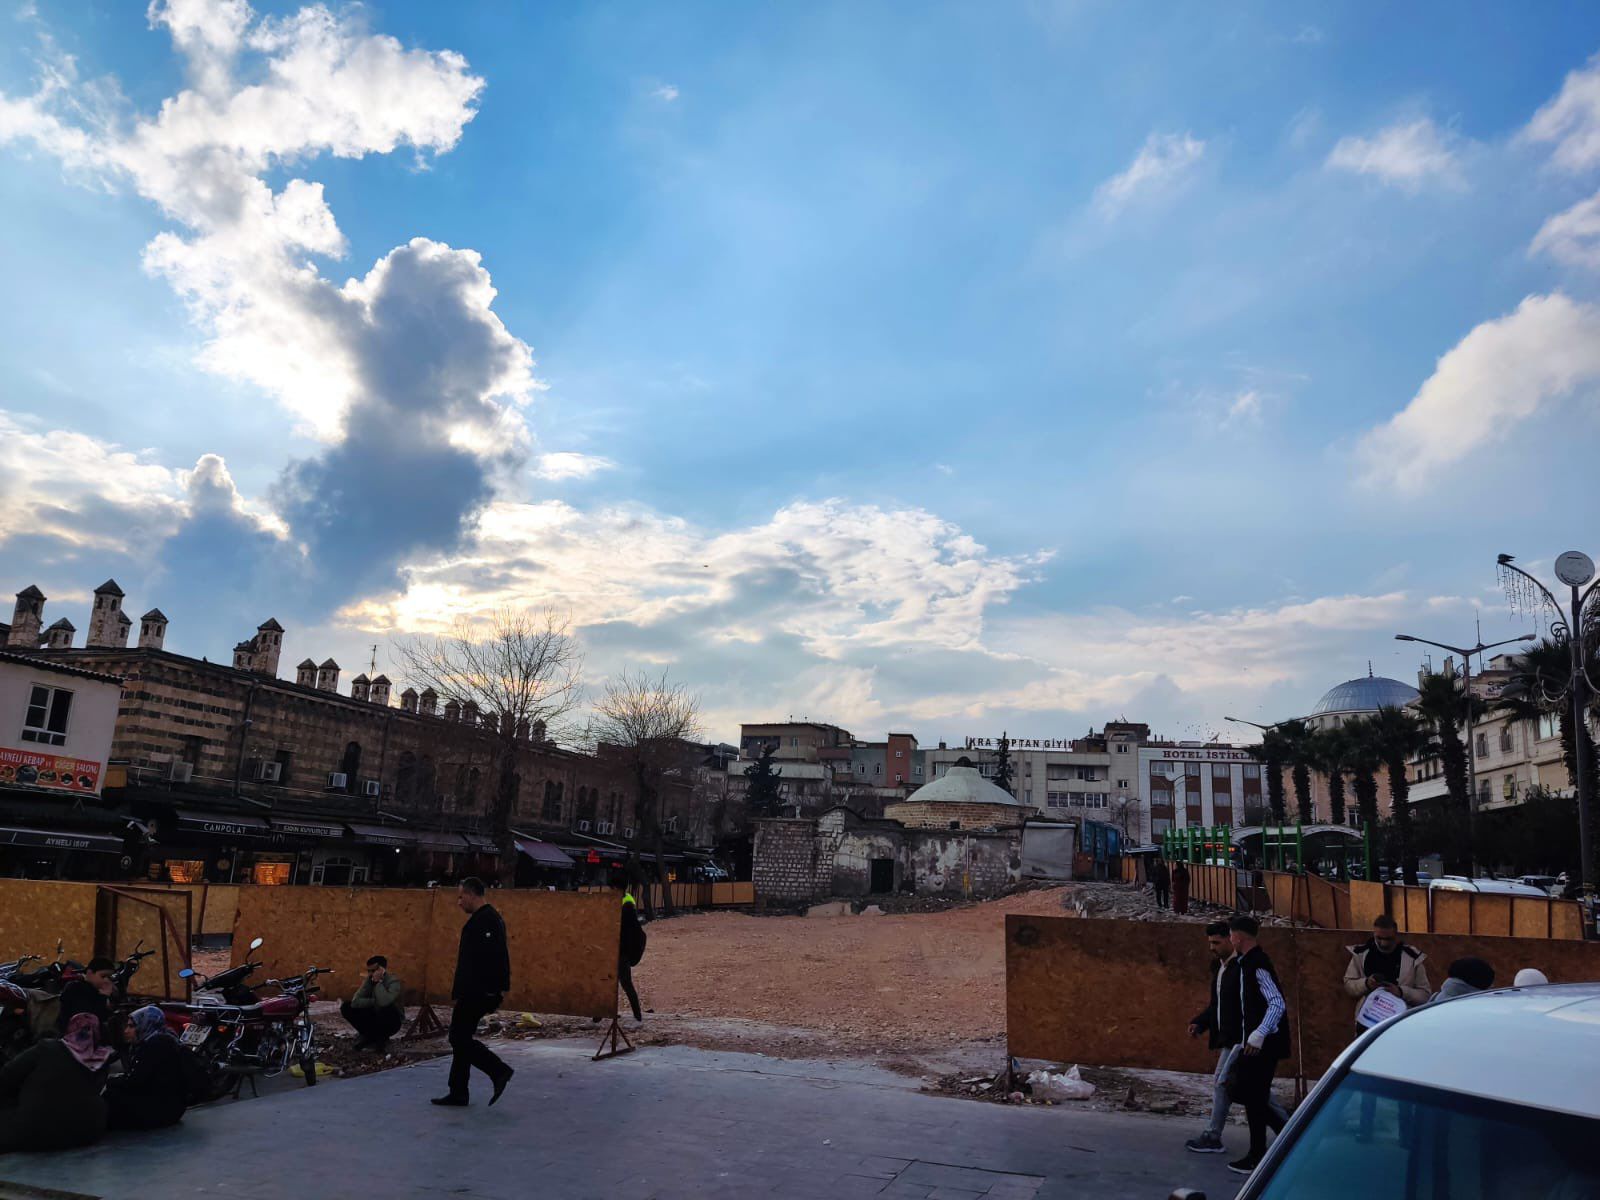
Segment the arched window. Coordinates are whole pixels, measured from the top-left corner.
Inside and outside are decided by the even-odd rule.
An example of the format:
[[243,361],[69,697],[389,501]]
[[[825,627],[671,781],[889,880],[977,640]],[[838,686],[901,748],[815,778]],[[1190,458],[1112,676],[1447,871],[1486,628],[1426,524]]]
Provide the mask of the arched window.
[[395,787],[395,800],[398,805],[407,805],[415,803],[417,787],[417,767],[415,754],[410,751],[402,751],[398,758]]
[[560,787],[554,782],[546,779],[544,787],[544,799],[541,814],[541,819],[547,822],[557,822],[560,818]]
[[361,747],[358,742],[350,741],[347,745],[341,763],[340,771],[346,776],[345,790],[352,794],[357,792],[359,784],[358,779],[361,760]]

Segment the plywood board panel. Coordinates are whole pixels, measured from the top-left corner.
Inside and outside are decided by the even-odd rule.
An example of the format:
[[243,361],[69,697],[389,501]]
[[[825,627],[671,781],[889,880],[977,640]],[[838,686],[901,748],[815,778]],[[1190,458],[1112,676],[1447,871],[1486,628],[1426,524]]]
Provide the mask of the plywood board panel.
[[1374,919],[1385,912],[1387,907],[1385,887],[1380,883],[1354,880],[1349,883],[1350,909],[1350,927],[1356,930],[1369,930]]
[[1525,937],[1548,937],[1550,930],[1550,917],[1551,901],[1528,897],[1512,897],[1512,936]]
[[1474,898],[1470,893],[1441,890],[1434,895],[1433,918],[1433,932],[1440,934],[1472,934],[1472,902]]
[[[171,998],[187,997],[188,991],[178,972],[188,965],[192,931],[192,898],[185,889],[147,888],[137,885],[102,888],[100,944],[113,958],[122,959],[137,949],[156,951],[142,963],[130,986],[133,993]],[[161,920],[162,909],[167,913],[167,923]]]
[[4,879],[0,883],[0,960],[12,960],[27,954],[39,954],[47,961],[53,958],[58,940],[63,943],[63,954],[81,963],[94,955],[96,944],[97,916],[97,888],[95,884]]
[[1555,901],[1551,907],[1551,938],[1556,939],[1582,941],[1584,937],[1582,913],[1578,905],[1570,901]]
[[1477,935],[1508,937],[1512,935],[1512,897],[1506,895],[1474,894],[1470,896],[1472,904],[1472,932]]
[[1410,932],[1421,933],[1431,932],[1435,929],[1431,912],[1429,890],[1418,887],[1403,887],[1407,917],[1406,927]]

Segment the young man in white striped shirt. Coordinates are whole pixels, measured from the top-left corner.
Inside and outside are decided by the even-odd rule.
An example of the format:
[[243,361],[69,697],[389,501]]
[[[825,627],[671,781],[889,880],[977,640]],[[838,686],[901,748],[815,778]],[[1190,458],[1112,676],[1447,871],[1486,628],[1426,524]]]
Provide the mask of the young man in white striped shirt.
[[1229,919],[1230,938],[1237,960],[1243,1035],[1240,1056],[1233,1073],[1232,1098],[1244,1107],[1250,1131],[1250,1149],[1245,1157],[1228,1164],[1235,1173],[1250,1174],[1265,1154],[1267,1127],[1278,1133],[1284,1124],[1282,1113],[1271,1104],[1272,1083],[1278,1063],[1289,1054],[1289,1042],[1286,1003],[1269,957],[1258,943],[1259,923],[1249,915],[1241,914]]

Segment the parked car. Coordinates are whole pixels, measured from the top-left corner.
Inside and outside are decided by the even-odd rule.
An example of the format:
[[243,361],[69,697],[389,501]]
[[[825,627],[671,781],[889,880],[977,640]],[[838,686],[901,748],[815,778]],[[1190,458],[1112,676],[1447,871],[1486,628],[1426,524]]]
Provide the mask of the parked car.
[[[1600,984],[1568,984],[1486,992],[1414,1008],[1370,1030],[1344,1052],[1300,1105],[1235,1200],[1510,1200],[1574,1200],[1600,1195],[1600,1089],[1593,1084],[1592,1064],[1600,1059]],[[1171,1200],[1206,1200],[1202,1192],[1179,1188]]]
[[1528,886],[1538,888],[1546,894],[1552,896],[1558,896],[1561,890],[1558,877],[1549,875],[1524,875],[1519,878],[1518,882]]
[[1444,890],[1545,898],[1549,898],[1549,892],[1516,881],[1481,878],[1471,879],[1460,876],[1445,876],[1429,883],[1430,890]]
[[732,878],[726,870],[714,863],[705,863],[694,868],[692,875],[693,880],[697,882],[716,883],[727,882]]

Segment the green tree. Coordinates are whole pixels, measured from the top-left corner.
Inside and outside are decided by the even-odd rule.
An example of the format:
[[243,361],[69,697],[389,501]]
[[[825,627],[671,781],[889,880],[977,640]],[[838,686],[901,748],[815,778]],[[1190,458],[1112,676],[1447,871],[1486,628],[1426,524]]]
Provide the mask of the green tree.
[[1312,823],[1314,816],[1310,770],[1314,745],[1314,732],[1304,721],[1292,720],[1280,724],[1279,730],[1286,747],[1286,760],[1291,764],[1291,774],[1295,795],[1298,820],[1304,824]]
[[762,746],[759,756],[743,772],[748,782],[746,796],[747,810],[753,814],[765,816],[774,814],[781,805],[781,770],[773,767],[774,746],[769,743]]
[[1003,731],[998,745],[993,783],[1010,794],[1013,790],[1012,784],[1014,769],[1010,754],[1010,743],[1007,733]]
[[1383,706],[1367,720],[1373,749],[1386,770],[1391,792],[1391,818],[1396,832],[1396,848],[1405,883],[1414,886],[1417,881],[1417,856],[1413,833],[1409,796],[1408,768],[1411,759],[1427,748],[1430,739],[1422,718],[1407,709],[1393,706]]
[[1278,727],[1264,729],[1261,744],[1248,748],[1249,753],[1262,763],[1267,785],[1267,813],[1275,824],[1283,824],[1286,819],[1286,804],[1282,770],[1292,750]]
[[1429,673],[1419,681],[1419,699],[1414,703],[1418,712],[1431,729],[1433,735],[1432,748],[1440,758],[1446,784],[1444,836],[1443,843],[1448,874],[1470,874],[1472,859],[1472,815],[1467,749],[1463,732],[1476,700],[1469,701],[1462,680],[1453,674]]
[[1325,775],[1328,782],[1330,819],[1333,824],[1342,825],[1346,821],[1345,752],[1345,739],[1341,727],[1334,726],[1313,731],[1308,749],[1311,766]]
[[1368,856],[1366,878],[1376,879],[1375,864],[1376,840],[1380,834],[1379,825],[1377,772],[1383,764],[1373,734],[1370,718],[1357,717],[1346,721],[1341,727],[1345,737],[1345,762],[1352,776],[1352,788],[1356,797],[1359,820],[1368,836]]

